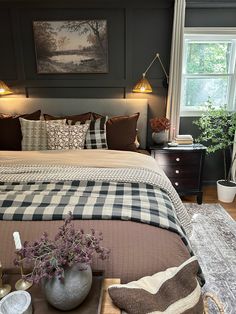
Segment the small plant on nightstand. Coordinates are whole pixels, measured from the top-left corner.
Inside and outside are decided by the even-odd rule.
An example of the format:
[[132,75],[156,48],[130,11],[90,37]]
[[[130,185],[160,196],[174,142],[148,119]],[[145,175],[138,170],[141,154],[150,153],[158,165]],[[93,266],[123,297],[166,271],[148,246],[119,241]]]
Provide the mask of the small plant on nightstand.
[[[224,202],[232,202],[236,193],[236,182],[231,181],[231,172],[234,162],[236,162],[236,153],[233,157],[232,152],[232,147],[234,143],[234,138],[236,130],[236,112],[229,112],[225,106],[215,108],[209,99],[204,112],[200,118],[194,122],[199,128],[202,134],[195,141],[206,143],[208,153],[213,153],[217,151],[222,151],[224,163],[223,162],[224,170],[224,180],[218,180],[217,183],[218,199]],[[226,159],[226,154],[229,149],[231,156],[231,162],[229,168],[227,172]]]

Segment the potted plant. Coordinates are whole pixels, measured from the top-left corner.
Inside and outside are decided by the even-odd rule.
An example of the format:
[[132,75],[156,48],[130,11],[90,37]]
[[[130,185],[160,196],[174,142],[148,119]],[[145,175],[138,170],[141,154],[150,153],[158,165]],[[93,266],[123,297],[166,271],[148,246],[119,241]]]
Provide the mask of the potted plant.
[[[223,155],[224,179],[218,180],[217,184],[218,200],[225,202],[232,202],[235,196],[236,192],[236,182],[231,181],[231,171],[234,163],[236,159],[236,153],[233,157],[232,152],[232,147],[234,143],[234,137],[236,130],[236,112],[229,112],[224,105],[216,109],[213,105],[209,99],[204,112],[200,118],[194,122],[199,128],[202,134],[195,140],[198,142],[202,142],[206,143],[208,153],[213,153],[217,151],[222,151]],[[229,166],[227,170],[226,157],[227,151],[230,151],[231,161]]]
[[78,306],[86,297],[90,290],[92,282],[92,274],[90,265],[94,254],[97,253],[99,258],[106,259],[111,251],[99,245],[103,238],[100,232],[97,236],[94,230],[91,230],[91,234],[87,234],[82,230],[75,230],[72,220],[72,214],[70,212],[53,240],[50,239],[47,233],[44,233],[39,240],[31,243],[25,242],[22,248],[15,253],[19,256],[15,261],[16,266],[24,262],[32,264],[32,272],[24,276],[24,279],[36,283],[41,283],[47,300],[51,304],[55,307],[61,310],[70,310]]
[[153,131],[152,136],[153,141],[157,144],[162,144],[166,142],[167,142],[168,135],[167,130],[171,129],[170,128],[170,120],[165,117],[159,117],[161,118],[156,117],[151,119],[150,118],[150,123],[152,131]]

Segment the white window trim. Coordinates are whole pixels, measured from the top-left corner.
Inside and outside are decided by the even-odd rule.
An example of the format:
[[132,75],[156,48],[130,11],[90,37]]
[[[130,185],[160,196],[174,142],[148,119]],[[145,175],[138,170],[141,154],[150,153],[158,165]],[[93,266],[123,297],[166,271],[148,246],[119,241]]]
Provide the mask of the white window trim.
[[[184,40],[188,39],[188,34],[190,39],[198,40],[203,40],[212,39],[212,35],[217,36],[217,40],[221,40],[223,41],[229,39],[236,39],[236,27],[226,27],[228,28],[222,27],[185,27],[184,32]],[[180,117],[192,117],[201,116],[203,112],[202,110],[193,110],[193,108],[186,110],[186,106],[183,111],[183,105],[180,108]],[[216,74],[210,75],[211,77],[224,76],[232,77],[231,80],[231,84],[236,87],[236,62],[235,64],[234,75],[230,74],[223,75],[225,74]],[[229,103],[233,104],[233,100],[235,99],[236,93],[236,88],[232,88],[229,86],[230,91],[228,99]],[[184,44],[184,50],[183,57],[186,61],[186,50]],[[182,81],[181,100],[183,93],[183,74],[182,77]],[[232,53],[235,57],[236,53],[236,49]],[[210,76],[206,74],[201,76],[205,77]],[[184,68],[185,64],[183,61],[183,66]],[[233,107],[228,109],[233,110]],[[183,72],[186,70],[183,68]],[[231,67],[232,69],[232,64]]]

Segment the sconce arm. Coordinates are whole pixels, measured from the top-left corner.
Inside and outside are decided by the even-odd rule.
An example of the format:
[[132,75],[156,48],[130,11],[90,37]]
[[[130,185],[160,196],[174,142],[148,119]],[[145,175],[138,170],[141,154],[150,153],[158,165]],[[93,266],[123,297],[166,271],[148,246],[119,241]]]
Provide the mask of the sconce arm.
[[160,57],[159,53],[156,53],[155,57],[153,59],[143,74],[143,77],[145,77],[147,72],[148,72],[151,67],[157,58],[159,60],[160,64],[165,75],[167,80],[167,85],[169,81],[169,77],[167,73]]

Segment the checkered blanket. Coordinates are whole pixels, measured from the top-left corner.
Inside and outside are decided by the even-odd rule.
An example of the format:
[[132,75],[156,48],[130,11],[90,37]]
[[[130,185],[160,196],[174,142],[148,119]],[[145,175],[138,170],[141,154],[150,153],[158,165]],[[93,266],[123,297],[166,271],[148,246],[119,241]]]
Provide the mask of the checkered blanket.
[[188,246],[188,242],[185,236],[185,233],[178,220],[172,202],[166,193],[161,189],[149,184],[141,183],[107,182],[81,181],[59,181],[54,183],[46,182],[34,182],[22,183],[18,182],[10,183],[0,183],[0,220],[63,220],[70,210],[72,212],[74,219],[99,219],[128,220],[145,223],[167,229],[179,234],[186,245]]
[[182,228],[181,223],[188,232],[188,215],[176,192],[168,180],[159,173],[140,168],[90,168],[67,165],[41,165],[8,163],[0,166],[0,219],[9,220],[41,220],[62,219],[70,210],[74,213],[76,217],[87,219],[98,217],[102,219],[128,219],[156,225],[181,233]]
[[[66,181],[78,180],[83,181],[110,182],[144,183],[149,184],[162,189],[168,196],[173,204],[173,207],[182,226],[188,234],[191,234],[191,223],[187,212],[175,190],[169,180],[160,173],[141,168],[110,168],[82,167],[67,165],[35,165],[26,163],[25,165],[14,163],[8,163],[6,164],[0,163],[0,182],[9,182],[10,184],[13,182],[22,182],[22,183],[31,181],[36,182],[41,182],[45,181],[49,182]],[[5,191],[1,193],[5,195]]]

